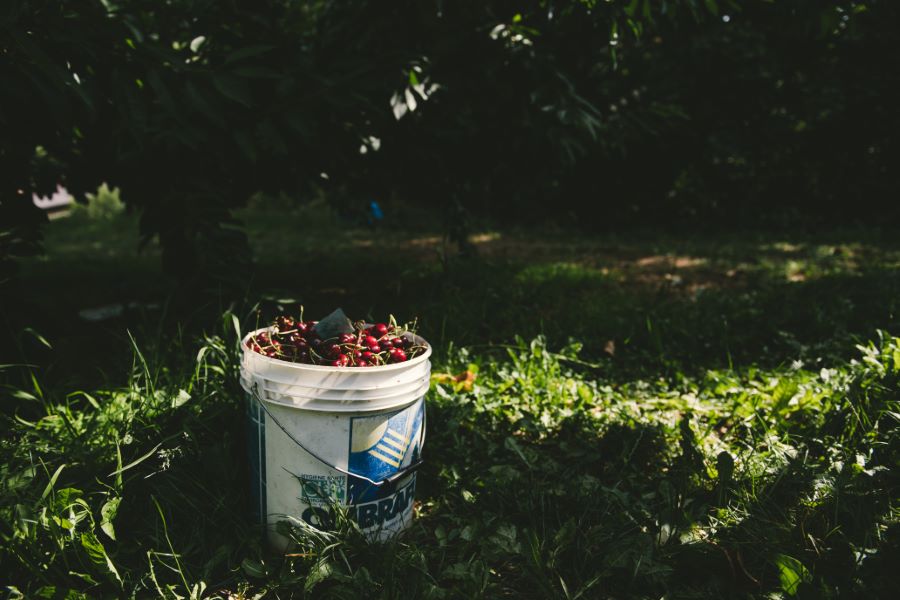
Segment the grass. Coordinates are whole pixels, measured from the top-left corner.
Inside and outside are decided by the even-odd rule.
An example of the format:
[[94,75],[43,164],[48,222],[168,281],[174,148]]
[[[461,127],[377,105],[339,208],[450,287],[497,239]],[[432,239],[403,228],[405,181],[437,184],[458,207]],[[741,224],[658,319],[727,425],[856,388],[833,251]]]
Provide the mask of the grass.
[[[270,554],[247,519],[242,400],[236,381],[234,313],[245,330],[258,319],[239,299],[228,314],[216,298],[193,291],[189,302],[158,271],[155,250],[133,256],[134,220],[59,219],[48,228],[48,255],[23,265],[17,299],[4,316],[15,338],[2,362],[36,366],[5,366],[0,501],[0,581],[11,597],[381,597],[672,598],[889,596],[899,555],[900,340],[878,330],[897,331],[898,246],[872,230],[792,239],[751,235],[702,240],[650,235],[597,239],[525,232],[488,232],[475,237],[481,260],[460,261],[432,234],[346,232],[325,220],[314,236],[292,234],[309,216],[301,211],[277,218],[259,211],[244,215],[257,258],[249,298],[262,298],[265,314],[300,301],[315,315],[339,305],[353,315],[420,317],[420,331],[436,345],[425,468],[419,474],[417,520],[406,534],[388,545],[368,544],[347,521],[332,533],[293,529],[301,549],[288,558]],[[78,310],[114,303],[142,303],[100,324],[80,321]]]

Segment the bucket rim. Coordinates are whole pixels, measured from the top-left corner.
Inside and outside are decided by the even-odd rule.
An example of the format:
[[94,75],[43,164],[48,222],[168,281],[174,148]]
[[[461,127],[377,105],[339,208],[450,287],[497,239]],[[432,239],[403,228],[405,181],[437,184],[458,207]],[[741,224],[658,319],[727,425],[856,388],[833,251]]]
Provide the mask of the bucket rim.
[[426,346],[426,350],[422,354],[404,362],[384,365],[365,367],[338,367],[326,365],[314,365],[292,362],[269,357],[252,351],[246,344],[247,340],[261,332],[270,332],[273,327],[264,327],[248,332],[241,340],[241,350],[246,355],[252,355],[254,360],[261,360],[265,364],[269,364],[291,368],[301,371],[338,373],[336,372],[355,373],[377,372],[382,373],[397,370],[402,370],[426,361],[432,355],[432,346],[422,337],[415,334],[411,334],[416,341],[421,341]]

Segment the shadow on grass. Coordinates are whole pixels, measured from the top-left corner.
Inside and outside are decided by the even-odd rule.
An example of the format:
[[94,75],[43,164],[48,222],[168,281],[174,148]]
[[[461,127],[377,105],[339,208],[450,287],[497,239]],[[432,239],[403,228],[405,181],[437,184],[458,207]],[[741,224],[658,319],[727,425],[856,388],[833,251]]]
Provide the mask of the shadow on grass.
[[[580,414],[564,420],[552,436],[530,441],[513,426],[505,433],[487,420],[452,409],[435,411],[430,453],[439,457],[425,469],[419,491],[433,505],[411,539],[420,545],[439,544],[442,557],[435,570],[457,568],[461,597],[472,597],[484,591],[479,573],[494,572],[502,586],[491,591],[541,598],[583,595],[590,597],[760,597],[785,591],[810,599],[834,589],[851,594],[864,591],[887,597],[894,577],[888,567],[899,551],[897,525],[888,526],[892,519],[891,489],[896,489],[896,476],[882,471],[871,477],[848,469],[823,488],[829,464],[812,457],[801,445],[801,455],[764,477],[745,476],[724,483],[708,473],[697,448],[682,438],[680,452],[672,452],[672,437],[661,428],[638,422],[617,422],[599,430]],[[452,450],[467,448],[462,458]]]
[[[22,262],[20,278],[0,290],[4,343],[0,348],[0,362],[28,361],[50,366],[49,380],[78,387],[119,380],[128,367],[126,328],[142,341],[212,329],[225,307],[248,307],[262,298],[263,323],[282,306],[289,311],[304,303],[307,315],[325,315],[339,305],[350,315],[382,320],[392,313],[401,321],[419,318],[419,329],[441,352],[450,345],[490,345],[543,334],[557,347],[572,338],[584,343],[586,358],[601,363],[606,377],[695,372],[714,367],[756,364],[768,366],[800,360],[809,366],[845,358],[856,340],[870,338],[876,328],[898,330],[900,249],[895,238],[874,230],[835,232],[814,236],[745,233],[697,238],[645,232],[594,238],[559,232],[491,232],[473,236],[482,258],[468,261],[455,259],[438,234],[348,230],[327,219],[309,227],[309,214],[258,210],[244,215],[256,257],[246,280],[177,282],[162,274],[155,245],[137,254],[137,220],[127,215],[116,220],[58,219],[47,227],[47,255]],[[25,327],[33,327],[55,345],[52,353],[30,342],[13,342]],[[121,306],[121,314],[98,322],[84,320],[83,310]]]

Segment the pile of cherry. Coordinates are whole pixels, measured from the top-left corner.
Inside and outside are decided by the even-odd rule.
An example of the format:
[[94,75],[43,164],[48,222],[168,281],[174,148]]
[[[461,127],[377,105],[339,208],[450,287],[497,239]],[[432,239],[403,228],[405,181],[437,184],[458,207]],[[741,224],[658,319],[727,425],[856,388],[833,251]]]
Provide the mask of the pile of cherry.
[[343,367],[365,367],[404,362],[416,356],[425,350],[425,346],[415,344],[410,336],[405,335],[405,329],[381,323],[366,327],[362,322],[354,324],[354,332],[342,334],[336,338],[322,339],[315,330],[316,321],[296,321],[288,316],[277,317],[273,326],[247,340],[246,345],[253,351],[269,357],[297,363]]

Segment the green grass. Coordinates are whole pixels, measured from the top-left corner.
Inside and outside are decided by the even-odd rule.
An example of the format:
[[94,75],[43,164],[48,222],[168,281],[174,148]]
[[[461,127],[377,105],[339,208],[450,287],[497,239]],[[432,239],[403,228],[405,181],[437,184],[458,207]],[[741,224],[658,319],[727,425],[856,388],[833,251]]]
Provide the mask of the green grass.
[[[793,236],[752,233],[724,233],[699,237],[643,232],[593,238],[554,232],[487,232],[475,236],[480,260],[461,260],[432,232],[348,230],[326,213],[309,209],[257,210],[241,213],[256,258],[249,272],[235,274],[244,285],[229,290],[224,303],[216,281],[175,282],[160,272],[158,248],[152,243],[138,253],[137,220],[127,215],[112,220],[58,219],[47,228],[47,255],[23,262],[19,282],[0,293],[11,297],[4,305],[4,329],[15,336],[26,325],[54,338],[60,360],[40,355],[39,362],[53,362],[49,380],[75,387],[121,381],[128,364],[127,328],[141,341],[204,328],[236,298],[240,305],[263,299],[264,317],[278,310],[278,299],[289,309],[302,302],[311,314],[324,314],[341,305],[348,314],[382,319],[390,312],[402,320],[416,318],[437,347],[510,342],[517,335],[530,338],[543,334],[556,347],[573,337],[584,343],[586,354],[599,358],[610,339],[616,344],[609,376],[686,372],[748,364],[777,366],[801,359],[806,364],[848,358],[854,345],[871,338],[877,329],[900,330],[900,241],[886,231],[852,230]],[[121,318],[97,324],[80,320],[78,311],[111,304],[132,305]],[[0,347],[0,360],[18,358]]]
[[[3,317],[16,338],[0,362],[35,366],[3,366],[0,513],[0,582],[12,597],[292,597],[559,598],[888,597],[900,559],[900,340],[877,330],[897,331],[899,247],[873,230],[791,239],[752,235],[699,239],[646,235],[594,238],[524,232],[485,233],[475,237],[482,259],[460,261],[429,232],[372,235],[323,221],[314,235],[291,234],[309,217],[301,211],[277,218],[259,211],[244,215],[257,258],[247,299],[263,298],[264,317],[289,297],[317,315],[340,305],[352,315],[420,317],[420,331],[436,345],[426,459],[417,487],[418,517],[409,531],[392,544],[367,544],[350,523],[340,521],[336,532],[291,531],[301,548],[288,558],[269,553],[247,518],[242,397],[236,382],[235,326],[217,298],[192,290],[188,298],[159,272],[154,248],[144,257],[133,253],[136,223],[125,215],[108,222],[66,218],[50,224],[47,257],[23,263],[18,300]],[[130,300],[156,304],[98,324],[79,321],[79,309]],[[240,298],[232,306],[245,330],[258,318]],[[443,376],[474,373],[468,385]],[[49,339],[49,349],[25,324]]]
[[268,554],[246,521],[240,445],[240,402],[234,381],[233,343],[210,337],[198,362],[156,372],[137,356],[129,387],[48,397],[35,386],[18,391],[22,405],[3,442],[2,563],[7,583],[26,596],[133,595],[187,596],[272,593],[277,597],[330,596],[437,597],[711,597],[778,594],[818,597],[846,594],[887,595],[893,580],[887,570],[900,551],[896,469],[900,454],[900,339],[886,337],[860,349],[859,360],[814,372],[800,369],[708,371],[700,378],[638,380],[615,384],[596,379],[573,345],[551,353],[543,339],[478,354],[456,350],[437,370],[477,373],[474,384],[436,383],[429,397],[428,464],[420,474],[418,519],[407,535],[388,545],[369,545],[345,522],[337,535],[293,531],[301,549],[290,559]]

